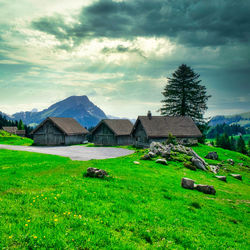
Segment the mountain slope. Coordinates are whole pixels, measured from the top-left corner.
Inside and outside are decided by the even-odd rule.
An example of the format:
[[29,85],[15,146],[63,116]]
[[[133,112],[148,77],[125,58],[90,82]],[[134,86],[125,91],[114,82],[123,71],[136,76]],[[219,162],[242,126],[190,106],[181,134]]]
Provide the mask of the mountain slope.
[[22,112],[16,113],[12,115],[12,119],[18,120],[21,119],[26,124],[37,124],[44,120],[47,116],[58,117],[71,117],[77,120],[82,126],[89,127],[94,126],[102,119],[107,118],[104,112],[90,101],[87,96],[71,96],[50,106],[50,107],[39,112]]
[[250,127],[250,112],[245,112],[247,113],[243,113],[236,115],[220,116],[216,116],[211,119],[209,123],[210,126],[216,126],[218,124],[222,124],[224,123],[229,125],[234,124],[238,124],[244,127]]

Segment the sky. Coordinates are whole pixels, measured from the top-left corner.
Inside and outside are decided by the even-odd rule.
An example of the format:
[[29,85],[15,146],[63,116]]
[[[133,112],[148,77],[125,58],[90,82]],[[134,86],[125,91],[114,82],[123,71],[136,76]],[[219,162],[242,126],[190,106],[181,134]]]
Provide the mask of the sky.
[[96,0],[42,0],[0,0],[0,111],[9,114],[21,111],[29,111],[35,108],[41,110],[56,102],[72,95],[86,95],[108,115],[135,118],[139,115],[145,115],[149,109],[155,116],[161,106],[162,92],[168,78],[183,63],[191,67],[195,72],[200,74],[201,84],[206,86],[208,95],[212,95],[208,102],[208,109],[205,116],[232,114],[250,111],[250,0]]

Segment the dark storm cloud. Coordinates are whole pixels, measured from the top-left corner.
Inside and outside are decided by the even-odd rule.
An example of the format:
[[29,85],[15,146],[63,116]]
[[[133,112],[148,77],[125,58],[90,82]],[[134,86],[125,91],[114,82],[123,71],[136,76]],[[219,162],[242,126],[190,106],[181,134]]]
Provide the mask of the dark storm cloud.
[[48,17],[44,17],[31,23],[34,28],[53,35],[59,40],[63,40],[72,39],[77,44],[84,39],[100,37],[119,38],[132,39],[138,36],[148,36],[168,37],[176,40],[181,43],[193,46],[206,46],[221,45],[234,42],[248,42],[250,37],[250,1],[220,0],[203,1],[193,0],[186,1],[182,0],[156,0],[152,1],[140,0],[132,0],[121,2],[116,2],[109,0],[99,0],[88,6],[83,8],[78,16],[76,16],[77,23],[72,26],[65,24],[62,16]]
[[105,47],[102,49],[102,53],[106,54],[119,53],[133,53],[137,54],[142,57],[145,58],[146,58],[142,51],[141,50],[136,48],[132,48],[126,47],[122,45],[118,45],[118,46],[110,48],[109,47]]

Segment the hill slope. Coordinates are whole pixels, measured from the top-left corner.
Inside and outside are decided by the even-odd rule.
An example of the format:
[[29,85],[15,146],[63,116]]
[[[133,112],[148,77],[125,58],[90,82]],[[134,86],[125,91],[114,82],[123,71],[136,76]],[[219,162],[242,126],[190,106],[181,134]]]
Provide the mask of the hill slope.
[[221,124],[225,123],[229,125],[234,124],[238,124],[244,127],[250,127],[250,112],[246,112],[238,115],[220,116],[216,116],[211,119],[209,123],[210,126],[216,126],[217,124]]
[[71,96],[50,106],[48,109],[43,110],[39,112],[21,112],[13,114],[11,118],[15,120],[21,119],[25,124],[38,124],[42,121],[48,116],[57,117],[71,117],[77,120],[82,126],[87,127],[95,126],[101,119],[105,119],[106,117],[105,113],[99,108],[90,101],[87,96]]
[[[114,159],[102,160],[94,160],[86,162],[74,161],[61,157],[41,154],[0,150],[0,206],[2,212],[0,218],[0,248],[63,248],[98,249],[102,248],[119,249],[152,249],[156,248],[185,249],[249,249],[249,168],[238,165],[241,161],[245,165],[250,165],[249,158],[238,153],[206,146],[193,147],[196,152],[203,156],[209,151],[217,151],[221,160],[232,157],[237,164],[219,172],[228,176],[228,183],[217,180],[212,174],[201,171],[192,171],[183,167],[181,162],[171,162],[166,166],[158,164],[153,161],[140,161],[139,157],[144,153],[140,150],[129,156]],[[192,190],[183,189],[180,185],[182,177],[192,178],[198,183],[213,185],[217,192],[215,196],[208,195]],[[88,167],[95,167],[107,170],[111,177],[103,180],[83,177]],[[242,173],[243,181],[236,180],[228,175],[232,173]],[[133,164],[135,160],[140,162],[140,166]]]

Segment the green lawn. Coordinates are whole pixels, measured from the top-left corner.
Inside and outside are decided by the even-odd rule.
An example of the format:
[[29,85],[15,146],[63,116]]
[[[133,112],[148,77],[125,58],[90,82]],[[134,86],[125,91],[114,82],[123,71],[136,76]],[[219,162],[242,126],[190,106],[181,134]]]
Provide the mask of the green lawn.
[[[93,249],[99,248],[118,249],[150,249],[154,248],[189,249],[249,249],[249,201],[249,167],[240,167],[237,163],[241,162],[250,167],[250,158],[234,152],[206,146],[193,147],[202,156],[212,150],[217,151],[221,160],[233,158],[236,164],[220,174],[241,173],[243,177],[243,182],[228,176],[228,184],[213,178],[213,174],[200,171],[192,171],[183,167],[182,163],[170,162],[166,167],[151,161],[140,161],[139,159],[144,150],[138,150],[132,155],[115,159],[101,160],[92,160],[87,162],[75,161],[63,157],[18,151],[0,150],[0,248],[55,248],[59,249],[66,248]],[[193,178],[197,183],[214,185],[217,192],[215,196],[181,188],[181,177]],[[109,171],[110,177],[102,180],[84,177],[87,167],[97,167]],[[140,166],[133,164],[134,160],[141,162]]]
[[0,144],[14,145],[18,145],[29,146],[33,144],[33,140],[25,137],[19,137],[19,136],[8,133],[2,130],[0,130]]

